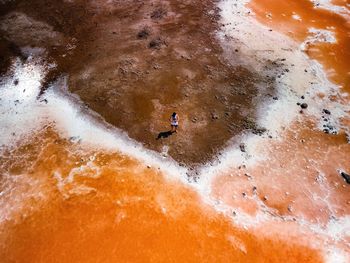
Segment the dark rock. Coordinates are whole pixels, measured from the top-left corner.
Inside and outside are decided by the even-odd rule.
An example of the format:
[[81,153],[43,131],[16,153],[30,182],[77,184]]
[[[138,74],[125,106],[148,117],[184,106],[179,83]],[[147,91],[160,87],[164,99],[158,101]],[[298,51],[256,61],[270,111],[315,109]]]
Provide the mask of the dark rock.
[[327,109],[323,109],[323,113],[330,115],[332,113]]
[[340,174],[344,179],[347,184],[350,184],[350,175],[344,172],[341,172]]
[[245,145],[246,144],[242,143],[239,145],[241,152],[246,152]]
[[299,106],[300,106],[300,103],[299,102],[295,103]]
[[19,80],[17,79],[15,81],[14,79],[14,84],[16,87],[19,83]]
[[142,30],[138,32],[137,37],[140,39],[145,39],[150,35],[150,31],[146,28],[142,29]]
[[307,103],[303,103],[299,106],[303,109],[307,109],[308,108],[308,104]]
[[305,99],[305,97],[303,96],[301,96],[301,99]]
[[211,113],[212,119],[215,120],[219,119],[219,116],[215,113]]
[[252,133],[257,135],[261,135],[267,131],[267,129],[263,127],[259,128],[256,128],[252,130]]
[[273,97],[273,100],[278,100],[278,97]]
[[151,40],[149,44],[149,48],[156,49],[160,49],[162,44],[164,44],[164,40],[163,42],[160,38],[155,39]]

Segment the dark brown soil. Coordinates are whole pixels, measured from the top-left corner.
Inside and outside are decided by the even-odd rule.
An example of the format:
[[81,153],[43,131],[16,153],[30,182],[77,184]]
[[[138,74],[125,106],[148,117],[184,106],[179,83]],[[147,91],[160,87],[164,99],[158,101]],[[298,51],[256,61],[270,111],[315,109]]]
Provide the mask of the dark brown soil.
[[[224,147],[229,139],[247,129],[263,133],[264,129],[257,127],[254,121],[257,103],[267,95],[273,93],[272,79],[264,77],[241,66],[232,66],[223,55],[223,51],[214,33],[219,29],[218,21],[219,17],[215,2],[210,0],[174,1],[107,1],[61,1],[55,0],[43,1],[15,1],[3,11],[4,16],[14,11],[23,13],[38,21],[44,22],[52,26],[53,30],[62,34],[61,40],[54,44],[44,41],[40,45],[49,51],[49,59],[57,63],[57,68],[48,75],[46,84],[64,73],[69,74],[69,90],[76,94],[93,110],[99,113],[108,122],[126,131],[130,137],[141,142],[148,148],[168,154],[181,163],[193,166],[207,162]],[[174,110],[180,117],[179,133],[157,140],[158,134],[169,130],[169,117]],[[1,55],[5,58],[18,55],[8,47]],[[10,43],[11,39],[3,32],[5,39],[0,44]],[[14,46],[19,45],[13,41]],[[18,32],[24,34],[29,32]]]

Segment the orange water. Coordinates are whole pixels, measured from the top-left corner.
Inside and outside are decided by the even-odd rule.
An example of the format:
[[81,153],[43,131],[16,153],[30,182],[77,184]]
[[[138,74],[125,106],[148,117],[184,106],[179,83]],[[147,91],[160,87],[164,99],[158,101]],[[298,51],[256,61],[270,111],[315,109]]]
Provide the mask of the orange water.
[[[318,43],[310,44],[307,50],[307,54],[316,59],[323,64],[331,80],[342,86],[348,91],[350,90],[350,21],[339,14],[320,8],[314,8],[313,4],[308,0],[289,1],[273,0],[253,0],[249,3],[249,7],[256,13],[256,19],[272,28],[290,36],[300,42],[306,40],[309,28],[329,30],[335,33],[337,43]],[[339,1],[333,2],[340,6],[346,7],[349,1]],[[297,14],[301,19],[301,21],[292,18],[292,14]]]
[[[200,197],[193,190],[175,181],[167,181],[157,168],[148,169],[145,165],[117,153],[94,152],[60,139],[58,135],[50,129],[15,149],[7,152],[1,160],[1,174],[11,171],[10,177],[3,178],[0,187],[2,192],[11,184],[11,193],[4,192],[0,200],[6,198],[12,209],[12,213],[7,213],[7,220],[0,225],[1,262],[238,262],[281,262],[288,254],[289,262],[321,262],[318,252],[298,244],[290,240],[283,240],[278,235],[269,238],[239,229],[233,225],[229,219],[202,203]],[[72,178],[72,170],[83,166]]]

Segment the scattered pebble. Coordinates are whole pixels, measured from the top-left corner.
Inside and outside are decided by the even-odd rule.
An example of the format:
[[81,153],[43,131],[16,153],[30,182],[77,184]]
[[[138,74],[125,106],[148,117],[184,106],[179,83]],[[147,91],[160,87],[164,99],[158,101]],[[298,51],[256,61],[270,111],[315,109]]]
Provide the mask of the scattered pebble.
[[299,106],[303,109],[307,109],[308,108],[308,104],[307,103],[303,103]]
[[350,184],[350,175],[344,172],[341,172],[340,174],[344,179],[347,184]]
[[245,145],[246,144],[242,143],[239,145],[241,152],[246,152]]
[[330,115],[332,113],[327,109],[323,109],[323,113]]

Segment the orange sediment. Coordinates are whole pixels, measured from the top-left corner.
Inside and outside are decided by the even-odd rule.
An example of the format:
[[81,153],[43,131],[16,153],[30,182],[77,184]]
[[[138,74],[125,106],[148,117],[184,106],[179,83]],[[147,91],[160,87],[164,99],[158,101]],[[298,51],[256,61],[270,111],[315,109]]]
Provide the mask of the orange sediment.
[[[0,198],[2,202],[6,199],[12,207],[5,220],[0,225],[1,234],[0,238],[1,244],[0,256],[3,262],[126,262],[184,262],[267,262],[280,262],[288,256],[288,262],[322,262],[319,253],[303,245],[299,245],[292,240],[284,240],[277,236],[269,238],[235,227],[228,218],[202,203],[198,194],[183,184],[165,179],[157,168],[150,168],[118,153],[108,153],[89,151],[76,144],[72,144],[62,139],[53,131],[48,130],[35,136],[32,140],[5,154],[1,162],[1,172],[4,176],[9,171],[13,172],[3,177],[0,186],[3,192],[7,185],[15,182],[10,193],[5,192]],[[16,207],[16,200],[20,198],[22,207]],[[33,181],[40,181],[33,190]]]
[[[315,7],[311,1],[307,0],[289,1],[267,0],[253,0],[248,5],[256,15],[257,19],[270,27],[290,36],[300,42],[307,41],[308,36],[313,36],[308,32],[311,28],[332,31],[336,39],[336,43],[318,42],[313,42],[306,43],[306,53],[312,58],[317,59],[320,63],[324,65],[326,71],[331,80],[345,88],[346,91],[350,91],[350,29],[349,16],[342,15],[319,7]],[[347,1],[337,1],[334,3],[341,7],[347,8]]]

